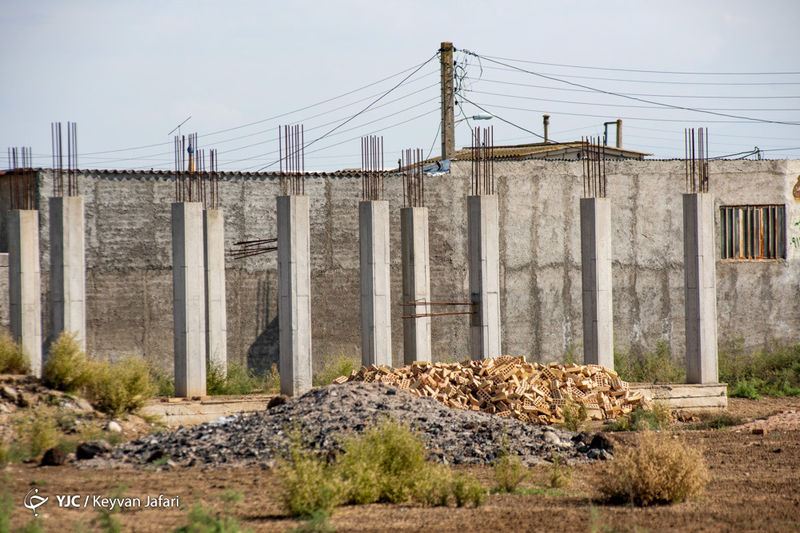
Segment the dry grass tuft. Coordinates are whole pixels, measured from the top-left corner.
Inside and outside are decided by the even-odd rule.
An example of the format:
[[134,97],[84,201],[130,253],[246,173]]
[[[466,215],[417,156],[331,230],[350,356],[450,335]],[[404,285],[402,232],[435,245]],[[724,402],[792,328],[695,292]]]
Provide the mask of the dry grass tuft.
[[698,450],[688,447],[678,439],[673,439],[669,435],[646,432],[640,435],[636,446],[617,454],[616,458],[606,469],[600,479],[599,489],[604,499],[610,502],[629,503],[639,506],[680,502],[700,495],[708,482],[709,476],[702,454]]
[[8,331],[0,328],[0,374],[25,374],[29,372],[30,368],[29,359],[20,345],[15,343]]

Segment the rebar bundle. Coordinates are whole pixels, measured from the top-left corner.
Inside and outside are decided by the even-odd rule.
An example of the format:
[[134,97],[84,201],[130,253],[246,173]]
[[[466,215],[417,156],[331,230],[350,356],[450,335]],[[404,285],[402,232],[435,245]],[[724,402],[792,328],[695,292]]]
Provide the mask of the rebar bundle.
[[472,195],[491,195],[495,193],[494,172],[494,158],[493,127],[484,128],[482,137],[480,128],[476,127],[472,133],[471,159],[472,161]]
[[605,146],[600,143],[598,138],[589,137],[585,138],[581,138],[581,158],[583,166],[583,198],[605,198],[607,191],[605,156]]
[[693,129],[685,129],[685,184],[687,193],[707,193],[709,188],[709,167],[708,144],[708,128]]
[[401,159],[398,163],[403,179],[404,203],[405,207],[424,207],[424,184],[423,161],[423,153],[422,149],[406,149],[401,155]]
[[[53,164],[53,196],[58,197],[62,197],[65,191],[64,184],[63,147],[62,140],[62,126],[60,122],[51,123],[51,144]],[[66,190],[67,196],[74,196],[79,194],[77,178],[78,160],[77,135],[77,124],[73,122],[67,122],[67,186]]]
[[35,197],[35,172],[32,167],[32,151],[30,147],[15,147],[8,150],[9,165],[12,170],[9,174],[10,194],[10,209],[15,210],[26,210],[35,209],[36,198]]
[[280,173],[280,186],[282,195],[304,195],[304,128],[302,124],[291,126],[278,126]]
[[362,163],[361,168],[362,196],[362,200],[381,200],[384,192],[384,162],[383,137],[373,136],[361,137],[361,149]]

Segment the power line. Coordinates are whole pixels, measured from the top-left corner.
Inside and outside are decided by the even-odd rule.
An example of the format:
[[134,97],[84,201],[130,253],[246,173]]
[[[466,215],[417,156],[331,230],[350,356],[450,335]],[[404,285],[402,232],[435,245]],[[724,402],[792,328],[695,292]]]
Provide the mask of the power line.
[[[540,113],[547,113],[553,115],[588,117],[607,119],[609,115],[600,115],[584,113],[561,112],[559,111],[532,109],[501,105],[497,104],[486,104],[496,108],[520,111]],[[625,120],[663,122],[688,123],[692,120],[682,119],[668,119],[622,116],[617,116],[616,118]],[[708,119],[703,122],[712,123],[743,124],[751,124],[751,121],[743,120],[720,120]],[[793,122],[788,125],[795,125]]]
[[[508,124],[521,130],[529,133],[544,140],[545,138],[541,135],[501,117],[495,113],[487,110],[487,109],[463,96],[463,94],[459,96],[461,98],[469,103],[485,112],[490,114],[494,117]],[[503,107],[501,106],[494,106],[497,107]]]
[[[406,80],[412,76],[423,67],[439,55],[438,51],[430,57],[430,58],[420,65],[410,74],[375,100],[360,111],[333,128],[321,136],[303,146],[304,152],[306,147],[310,146],[322,139],[323,139],[344,125],[348,123],[366,111],[376,103],[403,84]],[[259,171],[274,165],[278,162],[277,160],[272,163],[261,168]]]
[[[519,99],[582,105],[609,107],[652,109],[663,109],[659,106],[647,105],[633,105],[586,102],[565,100],[541,98],[490,92],[467,89],[467,91],[479,94]],[[717,111],[752,111],[799,112],[800,108],[707,108],[708,110]]]
[[[550,76],[559,76],[564,78],[579,79],[601,80],[606,81],[615,81],[629,83],[640,83],[666,85],[696,85],[719,86],[761,86],[784,85],[800,85],[800,82],[704,82],[682,81],[658,80],[643,80],[623,78],[616,78],[592,76],[587,76],[564,74],[559,74],[546,72],[538,74]],[[506,68],[487,66],[486,70],[517,71],[519,67],[514,67]]]
[[[392,117],[437,100],[438,100],[439,96],[423,101],[403,109],[358,125],[347,129],[342,130],[332,135],[337,135],[356,130],[363,127]],[[272,151],[254,156],[231,161],[230,163],[235,163],[254,159],[279,152],[276,150]],[[274,138],[255,144],[265,144],[269,142],[274,142],[278,138]],[[324,126],[318,126],[309,129],[318,129]],[[230,152],[223,152],[223,155]],[[311,143],[306,144],[308,147]],[[314,152],[306,152],[310,154]]]
[[[440,111],[438,107],[410,118],[385,127],[358,135],[358,136],[349,138],[333,144],[318,148],[307,153],[310,154],[325,150],[360,138],[365,135],[371,135],[394,128],[399,126]],[[248,170],[256,167],[259,165],[253,165],[242,170]],[[261,171],[263,168],[258,170],[255,172]],[[272,163],[270,166],[275,164]]]
[[483,56],[489,59],[495,59],[523,63],[572,68],[595,70],[629,72],[663,74],[686,75],[718,75],[722,76],[733,75],[795,75],[800,73],[795,71],[781,72],[713,72],[685,71],[669,71],[621,68],[604,67],[551,63],[509,58],[496,56]]
[[[253,122],[220,130],[204,133],[200,136],[209,136],[236,130],[240,129],[286,116],[312,108],[350,95],[378,84],[401,75],[411,70],[417,73],[418,69],[426,64],[431,60],[428,60],[420,64],[412,66],[399,72],[330,98],[309,105]],[[111,153],[156,147],[157,146],[171,145],[173,143],[169,142],[158,143],[129,148],[125,148],[79,154],[83,156]]]
[[[512,68],[532,75],[559,82],[591,90],[596,92],[656,105],[668,108],[689,111],[757,122],[788,125],[800,125],[800,123],[763,119],[739,115],[735,115],[676,105],[659,102],[626,95],[589,86],[569,81],[538,73],[510,65],[490,59],[484,57],[486,60]],[[464,50],[465,53],[469,53],[478,57],[482,57],[477,54]]]
[[[682,95],[666,94],[636,93],[626,92],[619,94],[625,96],[638,96],[668,98],[701,99],[796,99],[800,99],[800,95],[778,95],[756,96],[739,96],[717,95]],[[540,85],[481,78],[480,81],[491,83],[524,87],[554,90],[571,92],[594,93],[594,90],[577,89],[571,88]],[[477,78],[469,78],[477,81]]]

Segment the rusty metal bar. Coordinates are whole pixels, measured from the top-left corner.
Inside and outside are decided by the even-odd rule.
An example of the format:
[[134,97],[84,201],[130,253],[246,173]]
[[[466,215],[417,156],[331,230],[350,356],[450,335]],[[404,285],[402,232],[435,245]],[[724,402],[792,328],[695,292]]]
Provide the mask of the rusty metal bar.
[[458,315],[473,315],[478,313],[475,311],[465,311],[461,312],[453,312],[431,313],[427,313],[407,315],[401,316],[402,319],[407,319],[429,317],[449,316]]

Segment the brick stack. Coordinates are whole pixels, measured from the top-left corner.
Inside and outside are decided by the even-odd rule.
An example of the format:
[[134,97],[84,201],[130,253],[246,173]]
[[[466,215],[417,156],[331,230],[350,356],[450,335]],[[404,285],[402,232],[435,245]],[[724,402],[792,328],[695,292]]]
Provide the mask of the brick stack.
[[334,383],[342,383],[355,381],[387,383],[419,396],[431,397],[452,408],[488,412],[503,417],[512,417],[523,421],[544,424],[563,423],[565,406],[585,407],[588,418],[595,420],[612,419],[630,412],[645,402],[640,392],[629,392],[628,385],[613,371],[597,365],[555,364],[544,365],[525,362],[523,357],[502,356],[495,358],[450,364],[442,363],[417,362],[397,369],[381,366],[362,367],[350,375],[337,378]]

